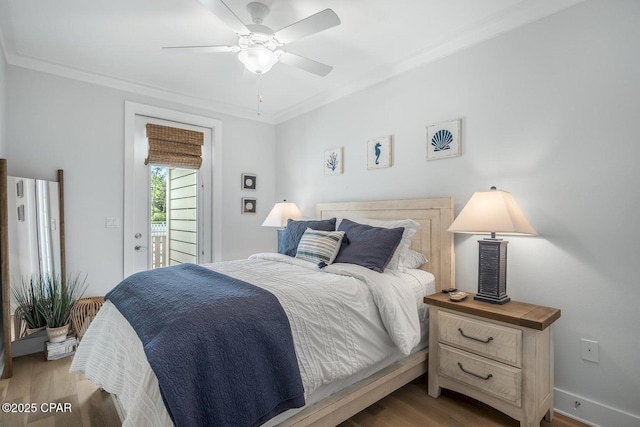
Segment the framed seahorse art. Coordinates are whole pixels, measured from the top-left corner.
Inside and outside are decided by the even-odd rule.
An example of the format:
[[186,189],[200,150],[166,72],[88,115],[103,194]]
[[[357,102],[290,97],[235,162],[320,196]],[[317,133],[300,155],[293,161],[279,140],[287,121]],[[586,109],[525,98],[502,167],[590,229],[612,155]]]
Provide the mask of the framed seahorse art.
[[372,169],[386,168],[392,166],[392,143],[393,137],[391,135],[381,137],[372,139],[367,142],[367,169],[371,170]]

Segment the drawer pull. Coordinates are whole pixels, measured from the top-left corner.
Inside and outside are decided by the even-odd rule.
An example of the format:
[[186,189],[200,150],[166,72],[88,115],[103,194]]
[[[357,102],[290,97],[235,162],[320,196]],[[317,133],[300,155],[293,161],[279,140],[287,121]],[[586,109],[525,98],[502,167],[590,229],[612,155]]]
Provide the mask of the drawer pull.
[[473,376],[483,380],[488,380],[492,378],[494,376],[491,374],[489,374],[485,376],[482,376],[473,372],[466,370],[460,362],[458,362],[458,365],[461,370],[465,373]]
[[483,343],[488,343],[492,341],[493,341],[494,338],[492,337],[491,336],[486,339],[482,339],[471,336],[465,334],[461,328],[458,328],[458,330],[463,337],[473,340]]

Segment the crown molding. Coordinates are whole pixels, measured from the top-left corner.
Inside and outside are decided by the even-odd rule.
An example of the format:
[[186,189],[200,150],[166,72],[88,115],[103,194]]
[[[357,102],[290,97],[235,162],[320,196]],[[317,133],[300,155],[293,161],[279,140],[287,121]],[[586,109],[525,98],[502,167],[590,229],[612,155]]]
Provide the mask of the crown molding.
[[274,115],[275,124],[279,124],[314,110],[352,94],[359,92],[398,75],[436,61],[520,27],[561,11],[584,1],[585,0],[543,0],[534,2],[527,2],[527,8],[516,11],[512,10],[515,6],[461,34],[448,42],[425,49],[392,65],[387,65],[378,68],[367,75],[341,85],[337,89],[311,98],[283,110]]
[[[255,110],[188,95],[145,84],[141,82],[130,81],[68,67],[23,56],[16,53],[14,41],[6,39],[6,34],[0,30],[0,42],[7,64],[133,93],[199,108],[207,111],[270,124],[279,124],[366,89],[391,78],[446,57],[470,47],[580,3],[585,0],[539,0],[532,2],[525,2],[526,8],[520,3],[462,33],[450,41],[429,47],[393,64],[379,67],[360,77],[340,84],[335,88],[274,113],[264,113],[258,116]],[[5,18],[0,21],[0,29],[10,24]]]
[[271,124],[275,123],[272,114],[263,113],[258,116],[256,111],[208,99],[195,97],[144,84],[139,82],[134,82],[95,73],[88,72],[19,55],[8,52],[3,44],[3,49],[7,63],[11,65],[75,80],[146,96],[194,107],[217,114],[221,114]]

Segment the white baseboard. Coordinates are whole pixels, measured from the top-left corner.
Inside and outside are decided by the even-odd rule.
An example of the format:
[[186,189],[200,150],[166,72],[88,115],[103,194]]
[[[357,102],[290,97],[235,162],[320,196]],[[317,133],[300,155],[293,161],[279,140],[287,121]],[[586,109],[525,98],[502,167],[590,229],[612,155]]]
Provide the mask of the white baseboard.
[[592,427],[636,427],[640,426],[640,416],[636,415],[602,404],[568,392],[560,389],[554,388],[554,410],[558,413],[577,420]]

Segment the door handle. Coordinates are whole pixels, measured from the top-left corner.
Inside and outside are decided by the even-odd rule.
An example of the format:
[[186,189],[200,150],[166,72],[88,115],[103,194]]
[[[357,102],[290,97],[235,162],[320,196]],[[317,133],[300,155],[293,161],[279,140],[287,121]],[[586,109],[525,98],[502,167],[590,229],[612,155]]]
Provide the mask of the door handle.
[[136,251],[140,251],[142,249],[146,249],[146,247],[140,245],[136,245],[135,247],[134,245],[134,248]]

